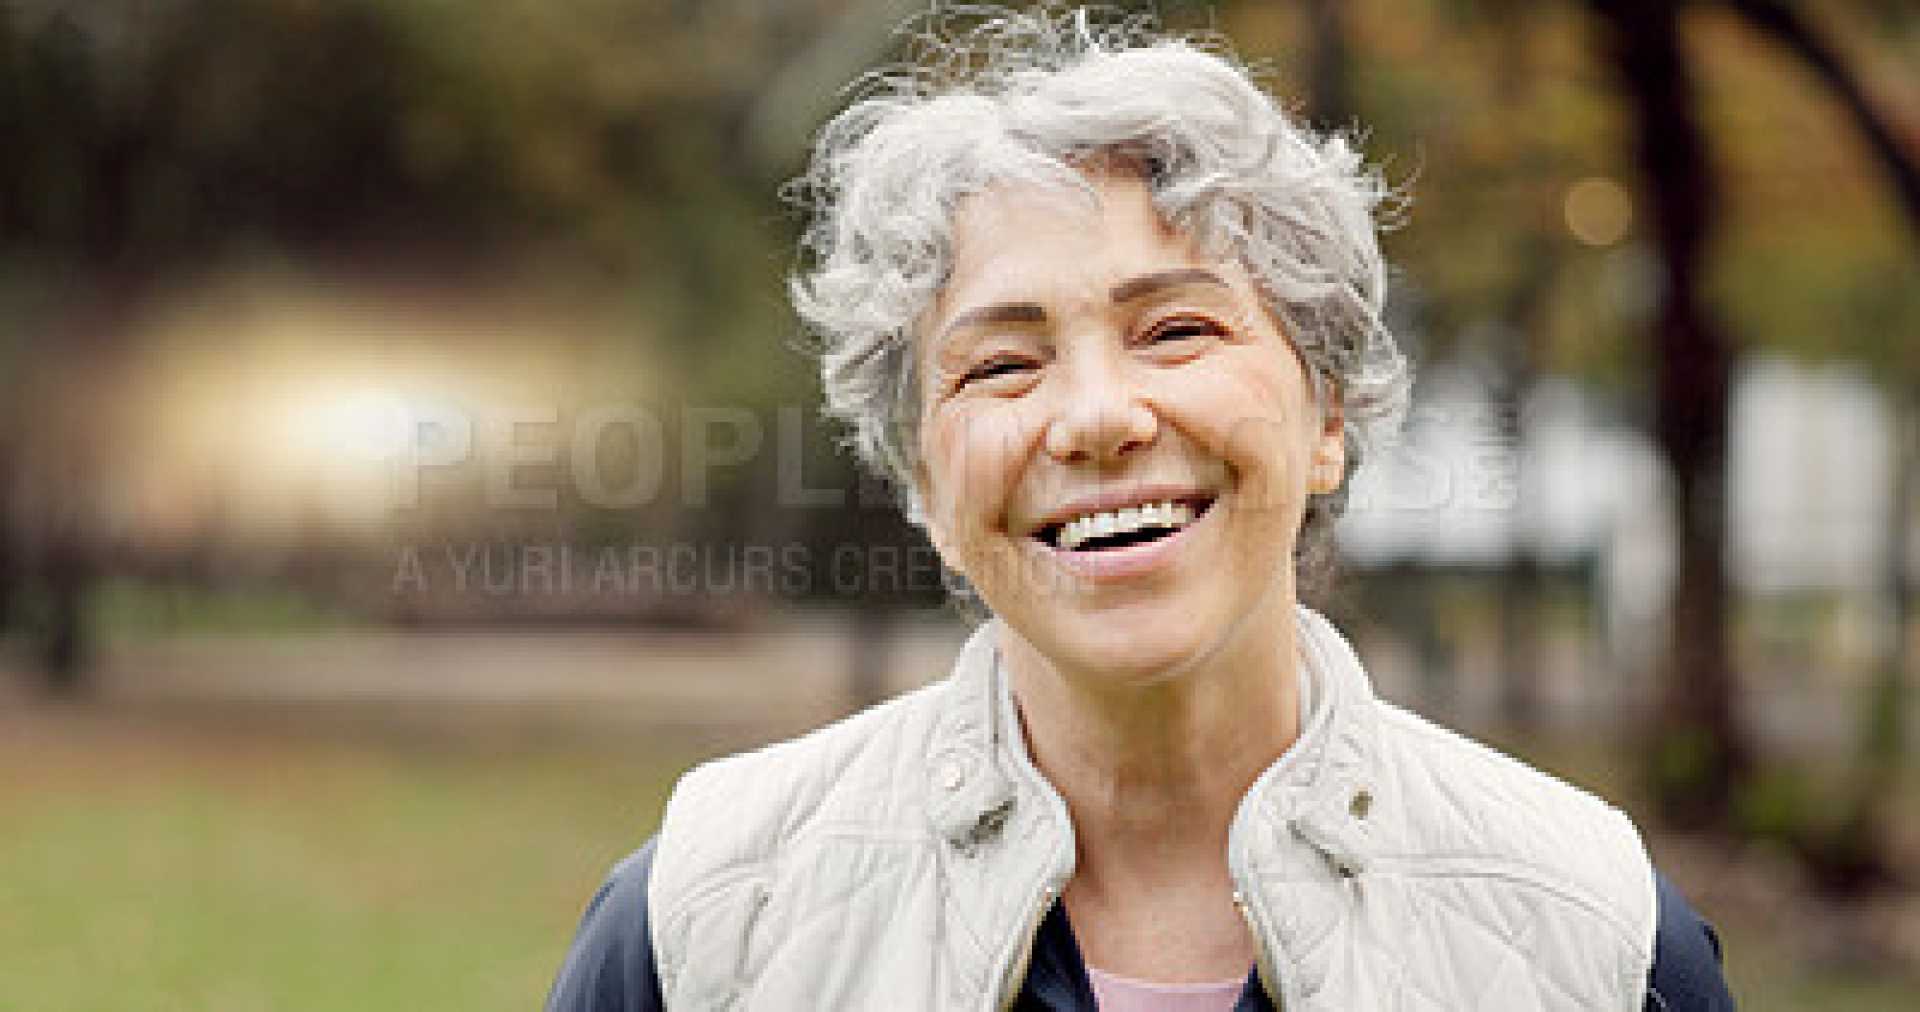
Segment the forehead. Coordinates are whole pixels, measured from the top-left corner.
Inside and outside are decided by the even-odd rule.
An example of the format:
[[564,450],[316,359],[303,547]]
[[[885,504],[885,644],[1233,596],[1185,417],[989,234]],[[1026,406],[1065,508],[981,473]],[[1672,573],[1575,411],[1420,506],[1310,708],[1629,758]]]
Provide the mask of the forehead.
[[978,285],[1021,284],[1044,287],[1049,283],[1110,280],[1118,273],[1170,267],[1199,266],[1208,263],[1189,236],[1165,222],[1145,185],[1135,176],[1106,173],[1082,176],[1086,186],[1015,183],[995,186],[961,200],[954,214],[951,274],[942,294],[955,295]]

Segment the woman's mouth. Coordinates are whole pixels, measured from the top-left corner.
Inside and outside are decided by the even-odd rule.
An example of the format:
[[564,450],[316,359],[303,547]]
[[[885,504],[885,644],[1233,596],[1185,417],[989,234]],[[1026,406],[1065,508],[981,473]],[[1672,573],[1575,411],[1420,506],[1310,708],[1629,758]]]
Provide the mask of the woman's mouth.
[[1096,553],[1145,544],[1167,538],[1197,521],[1214,504],[1211,497],[1188,497],[1141,503],[1130,506],[1088,513],[1042,527],[1033,533],[1035,538],[1054,550],[1076,553]]

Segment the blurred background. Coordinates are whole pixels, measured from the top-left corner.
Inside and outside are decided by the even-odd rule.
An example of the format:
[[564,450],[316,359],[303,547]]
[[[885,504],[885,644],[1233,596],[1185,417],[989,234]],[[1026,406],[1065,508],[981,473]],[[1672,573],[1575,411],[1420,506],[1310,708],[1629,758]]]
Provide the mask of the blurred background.
[[[540,1001],[586,899],[610,864],[650,834],[674,774],[699,758],[787,736],[944,673],[964,630],[929,550],[836,449],[782,292],[797,224],[775,196],[848,81],[898,50],[890,29],[919,5],[896,0],[0,0],[0,1009],[524,1009]],[[1363,473],[1341,533],[1347,567],[1322,603],[1355,639],[1386,695],[1622,801],[1644,826],[1659,863],[1722,930],[1733,986],[1749,1009],[1906,1009],[1920,1005],[1920,704],[1915,698],[1914,479],[1920,370],[1920,10],[1897,0],[1228,0],[1168,3],[1170,25],[1223,28],[1301,114],[1324,126],[1365,124],[1364,148],[1415,198],[1386,244],[1400,270],[1393,320],[1421,369],[1405,442]]]

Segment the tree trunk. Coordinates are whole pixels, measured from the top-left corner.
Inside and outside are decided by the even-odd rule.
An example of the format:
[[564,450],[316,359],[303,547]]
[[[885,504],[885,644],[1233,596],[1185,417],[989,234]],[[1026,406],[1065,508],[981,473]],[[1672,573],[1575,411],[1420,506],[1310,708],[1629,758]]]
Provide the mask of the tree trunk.
[[1676,484],[1679,561],[1653,758],[1652,781],[1660,813],[1676,824],[1701,828],[1727,826],[1734,792],[1748,771],[1752,753],[1735,704],[1737,691],[1728,632],[1729,593],[1725,570],[1727,425],[1732,349],[1726,336],[1701,301],[1700,291],[1716,196],[1689,69],[1680,45],[1677,5],[1666,0],[1588,0],[1601,25],[1605,52],[1613,65],[1635,117],[1635,152],[1664,269],[1664,283],[1654,336],[1656,437],[1673,471]]
[[44,688],[51,694],[63,697],[83,695],[89,687],[87,676],[92,644],[85,600],[90,584],[85,550],[76,531],[68,530],[58,535],[44,557],[43,589],[46,596],[45,616],[37,645]]
[[[9,446],[9,433],[0,432],[0,636],[4,636],[18,621],[18,604],[23,575],[15,548],[16,535],[13,526],[13,504],[14,459]],[[9,425],[16,421],[14,412],[0,410],[0,426]],[[16,397],[13,390],[0,387],[0,396]]]
[[1310,121],[1324,128],[1340,128],[1348,125],[1354,114],[1348,86],[1348,50],[1345,28],[1343,0],[1307,0],[1306,7],[1311,28],[1308,109]]

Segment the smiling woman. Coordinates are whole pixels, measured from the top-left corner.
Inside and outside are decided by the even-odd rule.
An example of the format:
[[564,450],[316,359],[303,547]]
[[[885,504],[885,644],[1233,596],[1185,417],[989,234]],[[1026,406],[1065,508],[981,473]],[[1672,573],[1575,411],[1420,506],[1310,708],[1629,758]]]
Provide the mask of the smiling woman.
[[549,1003],[555,1009],[1055,1009],[1708,1008],[1725,998],[1708,930],[1653,871],[1632,823],[1602,801],[1380,701],[1342,635],[1297,598],[1355,465],[1399,422],[1408,368],[1380,320],[1385,280],[1372,217],[1385,191],[1345,142],[1302,129],[1216,43],[1203,45],[1080,14],[1003,14],[967,26],[937,25],[914,67],[887,78],[822,130],[811,171],[793,192],[815,214],[792,293],[820,339],[828,403],[953,569],[990,610],[945,680],[804,738],[700,767],[680,781],[658,837],[617,870],[590,908]]
[[1179,678],[1195,664],[1267,682],[1272,660],[1291,656],[1292,546],[1308,495],[1332,492],[1344,473],[1343,414],[1336,402],[1318,403],[1306,378],[1310,373],[1236,262],[1217,263],[1162,220],[1141,177],[1101,170],[1071,191],[996,187],[962,201],[956,214],[953,273],[928,315],[916,484],[933,541],[1003,621],[1002,647],[1019,669],[1051,668],[1054,677],[1088,690],[1146,681],[1229,690],[1226,678]]

